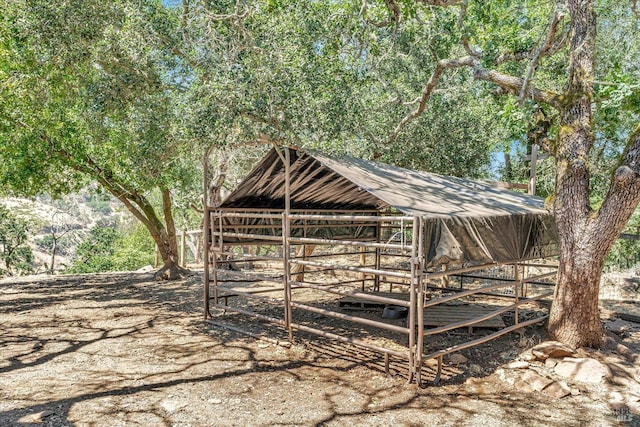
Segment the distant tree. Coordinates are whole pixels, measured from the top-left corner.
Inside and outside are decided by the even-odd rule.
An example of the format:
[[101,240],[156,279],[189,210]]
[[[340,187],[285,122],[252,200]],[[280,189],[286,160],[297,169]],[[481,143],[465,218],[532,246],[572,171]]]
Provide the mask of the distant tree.
[[32,266],[33,258],[32,252],[27,242],[29,227],[28,222],[16,216],[6,207],[0,205],[0,260],[2,263],[0,266],[0,275],[12,275],[34,271]]
[[144,226],[138,223],[134,223],[121,228],[108,224],[99,224],[92,228],[89,234],[78,246],[72,259],[70,267],[66,269],[64,273],[88,273],[114,271],[131,271],[152,264],[155,250],[155,245]]
[[114,270],[112,259],[115,249],[115,243],[118,237],[118,233],[116,229],[110,226],[99,224],[92,228],[86,239],[80,243],[76,249],[71,266],[64,271],[67,273],[89,273],[110,271]]

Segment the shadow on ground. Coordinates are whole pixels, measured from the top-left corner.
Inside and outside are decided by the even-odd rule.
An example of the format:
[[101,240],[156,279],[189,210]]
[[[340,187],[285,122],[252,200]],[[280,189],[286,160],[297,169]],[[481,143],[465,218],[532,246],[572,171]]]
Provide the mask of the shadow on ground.
[[546,425],[551,426],[618,425],[607,405],[581,395],[557,401],[542,395],[526,395],[484,376],[471,383],[463,381],[422,389],[406,384],[402,363],[392,364],[393,377],[386,377],[380,355],[318,340],[295,344],[289,348],[268,344],[229,331],[205,326],[202,321],[200,279],[196,276],[177,282],[155,282],[151,274],[128,273],[61,277],[14,282],[0,281],[0,394],[0,426],[237,425],[429,425]]

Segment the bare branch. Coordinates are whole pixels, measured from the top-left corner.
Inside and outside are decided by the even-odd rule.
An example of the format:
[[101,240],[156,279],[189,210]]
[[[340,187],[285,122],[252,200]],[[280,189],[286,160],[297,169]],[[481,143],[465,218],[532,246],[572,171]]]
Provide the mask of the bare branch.
[[460,13],[458,18],[457,25],[458,30],[461,30],[464,24],[464,20],[466,17],[468,5],[468,0],[463,0],[461,7]]
[[[523,84],[523,79],[505,74],[494,70],[488,70],[484,68],[476,61],[476,64],[474,68],[474,79],[488,81],[493,83],[510,93],[516,95],[518,94]],[[553,92],[539,89],[530,85],[527,94],[534,100],[548,104],[557,109],[559,108],[559,95]]]
[[474,64],[474,59],[470,56],[469,56],[458,59],[450,59],[442,60],[438,62],[435,69],[423,90],[418,107],[401,121],[388,139],[386,143],[389,144],[393,143],[397,138],[406,125],[415,119],[424,111],[426,104],[434,89],[438,83],[441,76],[445,69],[453,69],[465,67],[472,67]]
[[188,16],[190,12],[190,4],[189,0],[182,0],[183,9],[182,12],[181,19],[181,23],[184,30],[187,26]]
[[445,7],[454,6],[458,6],[462,4],[464,2],[461,0],[417,0],[418,2],[428,4],[428,5]]
[[596,230],[604,230],[617,227],[621,230],[640,202],[640,124],[636,129],[630,137],[621,158],[620,164],[613,173],[608,194],[594,221],[594,226]]
[[[387,140],[385,144],[390,144],[394,142],[405,127],[412,121],[422,114],[428,101],[439,81],[443,72],[447,69],[457,69],[467,67],[472,68],[474,72],[473,76],[477,80],[481,80],[490,82],[500,87],[507,92],[513,94],[518,94],[523,84],[523,79],[505,74],[494,70],[488,70],[483,67],[476,57],[470,56],[466,56],[458,59],[447,59],[439,61],[428,82],[424,87],[420,98],[418,107],[413,111],[404,117]],[[533,86],[529,85],[528,95],[537,101],[545,103],[557,108],[559,107],[559,97],[555,92],[541,90]]]
[[[460,9],[457,25],[458,30],[462,32],[464,24],[464,20],[466,17],[468,5],[468,0],[463,0]],[[471,48],[467,36],[463,34],[461,38],[463,46],[468,55],[476,57],[480,57],[481,56],[478,52]]]
[[547,35],[544,44],[539,47],[535,52],[532,58],[519,93],[519,104],[521,108],[524,105],[525,97],[529,84],[533,76],[534,71],[540,59],[551,47],[556,35],[559,24],[564,17],[564,15],[560,10],[560,4],[557,3],[550,19]]
[[[561,34],[557,36],[550,46],[540,54],[541,57],[546,56],[550,56],[556,53],[566,45],[571,27],[571,25],[565,25]],[[536,51],[513,52],[501,54],[495,61],[497,65],[511,61],[531,60],[535,55]]]

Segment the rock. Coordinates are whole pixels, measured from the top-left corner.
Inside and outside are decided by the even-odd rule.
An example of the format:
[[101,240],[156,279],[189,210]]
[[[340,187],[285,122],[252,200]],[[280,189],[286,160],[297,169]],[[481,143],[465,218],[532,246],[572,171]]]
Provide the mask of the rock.
[[530,350],[527,350],[520,355],[520,359],[524,361],[531,362],[536,360],[536,356],[533,355]]
[[506,383],[513,386],[516,380],[515,377],[512,372],[503,370],[505,369],[499,368],[494,372],[499,380]]
[[572,396],[576,396],[581,394],[581,392],[578,388],[574,387],[573,386],[570,390]]
[[628,391],[624,393],[624,399],[627,403],[628,405],[633,406],[637,406],[640,401],[640,396],[636,393]]
[[484,372],[483,368],[479,365],[475,364],[471,364],[469,367],[469,371],[475,374],[484,374]]
[[518,380],[520,381],[515,382],[514,387],[521,392],[526,393],[530,393],[534,391],[534,390],[531,385],[526,382],[522,380]]
[[554,381],[542,390],[544,393],[554,398],[559,399],[572,394],[571,390],[564,381]]
[[605,323],[605,327],[610,331],[616,334],[621,334],[625,332],[634,328],[634,326],[638,326],[630,322],[620,319],[615,319],[614,321],[610,321]]
[[554,358],[571,357],[575,354],[575,350],[559,342],[555,341],[548,341],[539,344],[535,346],[531,349],[532,354],[538,359],[545,360],[551,357]]
[[507,366],[508,369],[525,369],[529,367],[529,363],[525,361],[516,361],[509,363]]
[[615,320],[617,318],[617,314],[615,311],[601,307],[600,310],[600,315],[601,319],[611,320]]
[[222,399],[216,398],[210,398],[209,400],[208,398],[208,403],[215,404],[220,404],[222,403]]
[[47,417],[49,417],[55,414],[55,412],[50,410],[46,410],[39,412],[30,414],[19,419],[18,421],[21,423],[28,423],[26,424],[35,423],[43,423]]
[[483,380],[479,378],[475,377],[469,377],[465,382],[466,385],[477,385],[483,382]]
[[550,368],[550,369],[555,367],[559,362],[559,360],[551,357],[545,360],[545,367]]
[[188,405],[186,404],[188,403],[181,402],[171,399],[164,399],[161,403],[162,408],[166,410],[168,413],[172,413]]
[[596,360],[591,358],[569,358],[562,361],[556,365],[554,370],[556,374],[565,378],[575,381],[594,384],[602,382],[604,378],[608,378],[612,376],[611,372],[607,366]]
[[541,391],[546,387],[554,381],[541,375],[540,375],[535,372],[531,370],[527,370],[522,376],[522,381],[523,381],[530,385],[533,390],[537,391]]
[[464,364],[468,362],[468,358],[467,358],[463,355],[459,353],[454,353],[449,356],[449,363],[457,365]]

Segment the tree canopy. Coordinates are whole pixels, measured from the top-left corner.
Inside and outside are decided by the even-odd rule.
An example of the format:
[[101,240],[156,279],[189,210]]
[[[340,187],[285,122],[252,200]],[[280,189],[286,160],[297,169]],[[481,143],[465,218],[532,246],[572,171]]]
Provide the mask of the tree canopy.
[[[555,184],[548,184],[548,204],[557,221],[562,251],[560,274],[550,322],[551,334],[574,345],[601,343],[603,334],[597,315],[598,282],[606,254],[640,201],[640,108],[639,20],[635,3],[606,0],[560,0],[553,2],[446,0],[351,0],[324,2],[281,0],[232,1],[184,0],[164,5],[158,0],[71,1],[0,0],[0,181],[5,191],[28,195],[38,193],[63,194],[95,181],[120,200],[151,233],[169,269],[177,264],[173,206],[178,199],[183,206],[196,204],[202,152],[220,149],[217,188],[227,172],[228,151],[248,146],[290,144],[365,157],[403,166],[468,177],[488,175],[491,153],[517,143],[530,147],[536,143],[552,156],[554,165],[546,169]],[[160,202],[154,205],[149,196],[155,191]]]

